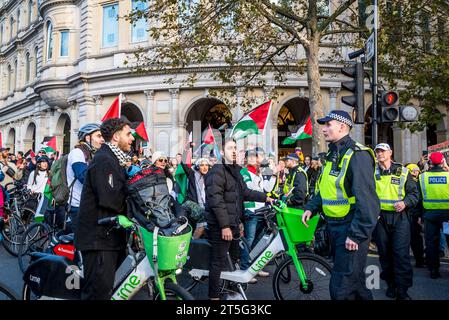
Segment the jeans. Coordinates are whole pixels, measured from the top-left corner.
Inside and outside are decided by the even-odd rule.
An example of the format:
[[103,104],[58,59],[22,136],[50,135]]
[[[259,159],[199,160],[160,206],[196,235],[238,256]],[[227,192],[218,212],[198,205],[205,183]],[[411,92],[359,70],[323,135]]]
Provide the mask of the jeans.
[[[244,224],[244,236],[250,250],[253,248],[253,244],[256,244],[260,239],[262,235],[263,223],[263,217],[247,212],[249,218]],[[245,246],[242,250],[241,259],[241,269],[244,270],[248,269],[250,266],[250,257],[248,251]]]
[[229,251],[229,253],[232,263],[236,262],[239,256],[240,247],[237,240],[228,241],[222,240],[222,233],[221,228],[214,226],[208,226],[207,233],[208,239],[211,246],[209,269],[209,298],[219,298],[220,290],[220,278],[221,272],[230,270],[229,262],[227,256]]

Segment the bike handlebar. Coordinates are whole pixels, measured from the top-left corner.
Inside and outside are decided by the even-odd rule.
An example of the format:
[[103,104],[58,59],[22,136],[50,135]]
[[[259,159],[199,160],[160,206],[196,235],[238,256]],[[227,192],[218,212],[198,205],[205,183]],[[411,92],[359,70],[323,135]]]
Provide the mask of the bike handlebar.
[[97,225],[106,225],[114,223],[117,221],[117,217],[115,216],[116,217],[111,217],[103,218],[99,219],[97,223],[99,224]]

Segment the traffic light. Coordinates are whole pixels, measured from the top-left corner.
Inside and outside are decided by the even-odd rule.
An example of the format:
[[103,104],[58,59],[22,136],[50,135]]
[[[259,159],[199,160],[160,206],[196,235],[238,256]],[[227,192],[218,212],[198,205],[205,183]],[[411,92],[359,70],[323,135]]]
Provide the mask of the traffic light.
[[381,122],[384,123],[394,122],[399,121],[400,110],[398,106],[399,96],[397,92],[393,91],[379,91],[380,96],[381,114]]
[[354,79],[354,80],[342,82],[341,85],[342,88],[349,91],[354,94],[350,96],[344,96],[341,101],[345,104],[354,108],[356,112],[356,115],[354,123],[359,124],[364,124],[364,80],[363,65],[361,62],[357,62],[356,64],[350,67],[346,67],[341,69],[342,74]]

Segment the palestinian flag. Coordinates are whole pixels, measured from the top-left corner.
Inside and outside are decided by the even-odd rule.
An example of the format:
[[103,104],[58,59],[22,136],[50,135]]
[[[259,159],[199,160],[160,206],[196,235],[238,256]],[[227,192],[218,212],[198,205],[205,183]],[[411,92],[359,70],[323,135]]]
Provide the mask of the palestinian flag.
[[138,138],[145,141],[149,141],[148,135],[147,133],[143,122],[140,122],[136,128],[134,129],[133,129],[132,133],[135,138]]
[[242,139],[246,137],[251,134],[261,134],[265,128],[267,123],[268,118],[270,114],[272,104],[272,100],[270,100],[262,104],[252,110],[238,121],[232,129],[231,136],[236,140]]
[[49,209],[52,209],[54,206],[53,202],[53,198],[51,188],[51,183],[49,178],[45,187],[44,192],[40,199],[38,206],[36,210],[36,213],[34,218],[35,222],[43,222],[44,220],[44,216],[45,212]]
[[122,94],[119,94],[119,95],[113,102],[104,116],[102,117],[101,122],[103,122],[108,119],[113,118],[120,118],[121,110]]
[[0,148],[4,147],[3,146],[2,141],[2,135],[0,131]]
[[42,149],[47,153],[55,153],[57,152],[56,141],[56,136],[51,136],[53,137],[45,137],[42,143],[44,145]]
[[185,201],[187,193],[188,179],[187,174],[182,164],[179,164],[177,167],[174,178],[175,178],[175,182],[178,186],[179,187],[179,191],[177,197],[177,201],[181,204]]
[[27,158],[31,158],[35,157],[35,154],[31,148],[30,150],[28,150],[24,155],[25,160]]
[[309,116],[305,124],[300,127],[297,132],[294,133],[290,136],[285,139],[282,143],[284,145],[288,144],[292,144],[299,140],[305,139],[312,138],[312,127],[311,120],[310,116]]

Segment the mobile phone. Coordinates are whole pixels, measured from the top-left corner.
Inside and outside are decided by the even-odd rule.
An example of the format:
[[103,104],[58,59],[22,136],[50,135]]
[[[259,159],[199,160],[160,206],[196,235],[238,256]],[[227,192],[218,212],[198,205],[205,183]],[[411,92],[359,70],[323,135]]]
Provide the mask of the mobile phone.
[[427,156],[428,155],[428,151],[427,150],[423,150],[422,152],[422,156]]

